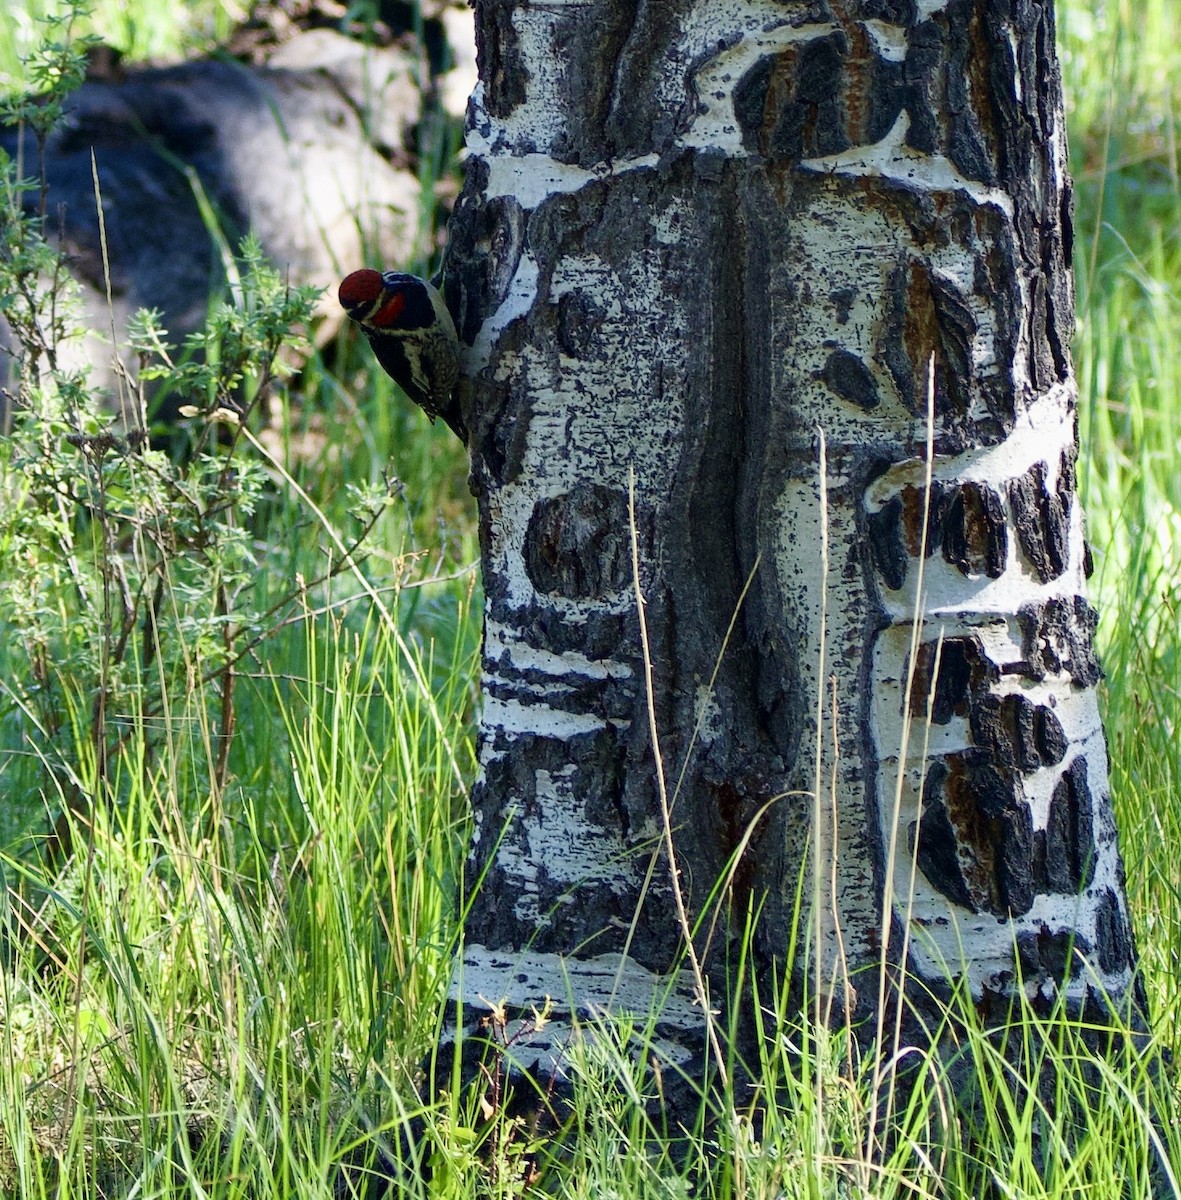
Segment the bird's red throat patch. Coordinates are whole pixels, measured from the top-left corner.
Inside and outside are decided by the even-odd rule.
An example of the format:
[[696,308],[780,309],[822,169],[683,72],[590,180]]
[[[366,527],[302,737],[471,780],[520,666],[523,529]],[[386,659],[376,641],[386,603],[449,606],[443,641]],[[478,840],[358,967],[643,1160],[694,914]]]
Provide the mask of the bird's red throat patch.
[[393,293],[390,297],[370,318],[372,324],[379,327],[387,327],[395,323],[405,307],[406,299],[405,294],[400,291]]

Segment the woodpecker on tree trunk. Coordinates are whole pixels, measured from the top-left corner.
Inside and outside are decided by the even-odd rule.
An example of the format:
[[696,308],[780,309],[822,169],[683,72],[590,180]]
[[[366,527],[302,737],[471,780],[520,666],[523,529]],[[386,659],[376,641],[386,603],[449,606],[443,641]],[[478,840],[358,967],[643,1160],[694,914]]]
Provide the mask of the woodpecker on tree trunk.
[[349,274],[338,287],[338,299],[348,315],[362,327],[381,366],[412,400],[424,410],[432,422],[440,416],[461,441],[466,441],[466,430],[455,393],[459,379],[458,339],[453,321],[439,292],[428,282],[411,274],[363,269]]

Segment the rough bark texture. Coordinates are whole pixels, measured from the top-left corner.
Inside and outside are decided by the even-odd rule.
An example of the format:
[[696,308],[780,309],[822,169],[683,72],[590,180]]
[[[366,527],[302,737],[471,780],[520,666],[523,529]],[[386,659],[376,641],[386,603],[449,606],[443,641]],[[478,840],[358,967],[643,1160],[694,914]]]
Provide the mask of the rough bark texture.
[[[447,283],[471,374],[472,483],[479,501],[487,598],[483,720],[472,879],[483,873],[457,989],[475,1010],[478,998],[642,1009],[655,988],[672,984],[668,1045],[687,1045],[700,1024],[685,975],[667,978],[681,948],[663,862],[648,876],[660,826],[630,559],[626,490],[633,470],[662,755],[674,781],[688,760],[674,814],[680,871],[694,904],[700,904],[759,810],[773,798],[733,879],[734,903],[764,903],[759,950],[769,962],[788,945],[797,882],[815,845],[824,872],[821,969],[836,988],[848,969],[863,1013],[877,993],[855,977],[878,963],[885,928],[898,953],[916,854],[908,968],[925,981],[965,973],[979,999],[1010,994],[1019,973],[1030,996],[1084,1003],[1096,984],[1122,994],[1132,981],[1132,951],[1095,696],[1094,615],[1084,596],[1087,558],[1076,490],[1076,395],[1071,370],[1070,196],[1051,4],[1022,0],[555,0],[542,4],[476,0],[481,82],[469,110],[467,184],[453,221]],[[821,786],[835,778],[835,820],[813,829],[818,693],[823,695]],[[927,496],[927,362],[935,356],[933,479]],[[827,627],[822,646],[821,489],[827,506]],[[906,689],[924,545],[921,645]],[[885,878],[899,772],[898,858]],[[752,582],[711,689],[720,651],[748,578]],[[531,1046],[542,1054],[566,1035],[551,1028]],[[900,761],[905,708],[918,724]],[[922,746],[929,693],[933,712],[924,774]],[[827,477],[818,472],[818,429],[827,441]]]

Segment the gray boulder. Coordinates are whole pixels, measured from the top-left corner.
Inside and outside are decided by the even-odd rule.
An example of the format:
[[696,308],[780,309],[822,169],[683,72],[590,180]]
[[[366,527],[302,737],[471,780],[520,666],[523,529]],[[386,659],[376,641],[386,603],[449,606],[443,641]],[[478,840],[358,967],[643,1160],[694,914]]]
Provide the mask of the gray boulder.
[[[130,69],[114,80],[88,80],[71,98],[66,119],[49,139],[46,157],[51,235],[58,243],[81,290],[87,336],[70,348],[67,358],[92,366],[92,380],[116,394],[115,354],[136,308],[156,308],[174,344],[203,324],[209,302],[223,284],[223,245],[235,246],[247,229],[256,233],[266,254],[295,283],[326,288],[361,263],[402,265],[415,257],[421,190],[413,172],[391,164],[390,144],[402,146],[422,112],[410,54],[396,48],[372,49],[323,29],[286,43],[277,63],[257,68],[210,58],[169,67]],[[38,160],[32,136],[12,128],[0,130],[0,146],[29,173]],[[98,165],[114,307],[108,309],[90,152]],[[326,341],[342,318],[338,305],[325,298],[315,337]],[[8,332],[0,326],[0,388],[12,369]],[[199,198],[203,194],[216,214],[218,231],[211,231]],[[39,198],[30,192],[24,199],[31,209]]]

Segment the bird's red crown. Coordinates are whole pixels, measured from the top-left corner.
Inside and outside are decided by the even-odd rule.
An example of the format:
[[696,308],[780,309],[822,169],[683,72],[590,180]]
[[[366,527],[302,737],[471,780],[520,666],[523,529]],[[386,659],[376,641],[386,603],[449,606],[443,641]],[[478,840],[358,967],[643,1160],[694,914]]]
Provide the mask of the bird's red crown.
[[385,288],[381,273],[372,269],[361,269],[351,273],[339,284],[338,295],[341,305],[350,312],[371,306],[378,300]]

